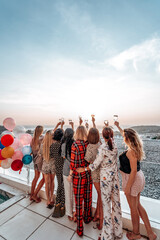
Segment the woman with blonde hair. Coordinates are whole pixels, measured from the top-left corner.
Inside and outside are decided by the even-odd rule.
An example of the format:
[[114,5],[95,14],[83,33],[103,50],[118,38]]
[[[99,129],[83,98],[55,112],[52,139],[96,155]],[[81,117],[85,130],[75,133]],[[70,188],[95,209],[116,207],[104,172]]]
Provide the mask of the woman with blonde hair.
[[43,132],[43,126],[38,125],[35,129],[33,138],[31,144],[32,151],[33,157],[34,168],[35,174],[34,178],[32,182],[31,191],[30,200],[33,200],[38,203],[39,201],[40,203],[41,199],[37,197],[38,192],[39,192],[42,187],[44,183],[44,178],[42,178],[37,187],[36,189],[36,185],[40,176],[40,175],[42,168],[42,164],[43,160],[39,154],[40,147],[43,140],[42,134]]
[[43,143],[41,150],[42,156],[43,154],[43,158],[42,173],[44,174],[45,184],[45,189],[47,200],[47,208],[51,209],[54,205],[53,195],[54,189],[54,185],[55,171],[55,167],[54,160],[55,159],[51,158],[50,152],[50,148],[53,142],[52,138],[52,134],[51,131],[47,131],[44,138]]
[[[74,137],[76,141],[72,144],[71,151],[70,173],[68,179],[69,182],[73,181],[73,187],[75,198],[76,207],[77,225],[77,233],[79,236],[83,236],[83,219],[86,224],[90,222],[92,219],[92,211],[91,213],[92,205],[92,184],[91,173],[85,168],[90,164],[85,160],[84,156],[85,158],[86,149],[88,144],[87,139],[87,132],[84,126],[80,125],[77,129]],[[84,171],[80,173],[79,173],[75,170],[80,167],[84,167]],[[84,201],[84,213],[82,213],[82,209],[83,199]]]
[[115,124],[119,130],[124,139],[124,141],[128,148],[127,151],[126,151],[119,156],[120,164],[120,169],[122,176],[122,189],[123,189],[127,199],[130,208],[131,214],[131,218],[133,227],[133,231],[127,233],[127,238],[132,240],[135,239],[139,239],[141,238],[139,226],[140,224],[140,217],[141,217],[143,221],[146,228],[149,240],[155,240],[157,237],[155,233],[152,230],[147,213],[143,207],[140,202],[140,193],[143,191],[145,183],[145,179],[143,173],[140,168],[140,161],[142,161],[144,157],[143,146],[142,142],[138,135],[136,131],[130,128],[122,130],[119,125],[119,122],[115,122]]

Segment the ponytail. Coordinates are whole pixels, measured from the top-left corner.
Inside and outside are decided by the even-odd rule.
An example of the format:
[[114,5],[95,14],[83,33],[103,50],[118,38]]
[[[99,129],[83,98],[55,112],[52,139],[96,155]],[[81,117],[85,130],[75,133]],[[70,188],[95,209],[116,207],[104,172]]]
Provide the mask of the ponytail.
[[105,127],[102,132],[103,137],[108,140],[107,142],[110,150],[112,151],[113,149],[113,139],[112,141],[113,135],[113,130],[109,127]]
[[112,152],[113,149],[113,145],[112,138],[109,138],[108,143],[109,148]]

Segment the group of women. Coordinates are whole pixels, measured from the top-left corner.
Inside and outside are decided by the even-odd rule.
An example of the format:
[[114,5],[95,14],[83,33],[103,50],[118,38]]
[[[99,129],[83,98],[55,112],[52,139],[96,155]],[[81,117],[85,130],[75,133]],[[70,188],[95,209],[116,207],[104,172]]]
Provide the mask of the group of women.
[[[83,237],[83,221],[86,225],[92,221],[97,221],[97,227],[102,230],[99,239],[108,240],[120,239],[123,237],[122,222],[122,216],[120,198],[120,191],[117,162],[118,152],[114,139],[112,128],[106,124],[102,131],[103,143],[100,138],[99,132],[95,124],[95,118],[92,117],[93,127],[87,131],[86,127],[82,125],[82,120],[80,117],[80,123],[74,134],[74,125],[71,121],[71,127],[63,131],[64,122],[59,122],[53,131],[47,131],[42,139],[43,127],[38,125],[35,130],[33,139],[31,144],[34,162],[35,176],[32,183],[30,200],[37,202],[41,201],[37,194],[45,182],[45,188],[47,200],[47,207],[51,209],[55,205],[52,217],[62,217],[66,214],[71,221],[77,222],[77,234]],[[131,217],[133,228],[133,232],[127,232],[127,239],[140,239],[141,237],[139,230],[140,218],[141,217],[145,225],[148,235],[149,240],[154,240],[158,237],[152,230],[147,214],[145,210],[140,203],[140,194],[144,187],[145,182],[143,173],[140,168],[140,161],[144,158],[143,145],[137,133],[132,129],[121,129],[118,122],[114,122],[123,137],[128,149],[119,156],[120,164],[120,171],[122,175],[122,187],[127,199],[131,212]],[[97,206],[93,217],[92,215],[92,182],[97,192]],[[54,193],[54,180],[56,174],[58,185],[56,195],[56,202],[54,202],[53,191]],[[37,188],[36,187],[41,171],[44,177],[39,181]]]

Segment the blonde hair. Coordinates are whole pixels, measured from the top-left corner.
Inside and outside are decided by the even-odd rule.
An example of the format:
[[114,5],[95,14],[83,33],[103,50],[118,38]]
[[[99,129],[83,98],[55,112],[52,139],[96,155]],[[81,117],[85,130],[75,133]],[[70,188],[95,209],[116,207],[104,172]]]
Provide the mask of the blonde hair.
[[76,139],[74,140],[80,140],[87,141],[87,131],[85,127],[83,126],[79,126],[76,130],[74,138]]
[[52,136],[53,138],[51,131],[47,131],[44,137],[43,144],[43,157],[47,163],[48,161],[49,163],[50,157],[50,147],[53,141],[52,140]]
[[32,148],[33,150],[37,150],[39,147],[39,138],[43,132],[43,126],[38,125],[35,129],[34,134],[32,141]]
[[138,134],[135,130],[128,128],[129,129],[124,129],[124,134],[125,140],[130,149],[134,151],[138,161],[142,161],[145,157],[145,154],[143,150],[143,143]]

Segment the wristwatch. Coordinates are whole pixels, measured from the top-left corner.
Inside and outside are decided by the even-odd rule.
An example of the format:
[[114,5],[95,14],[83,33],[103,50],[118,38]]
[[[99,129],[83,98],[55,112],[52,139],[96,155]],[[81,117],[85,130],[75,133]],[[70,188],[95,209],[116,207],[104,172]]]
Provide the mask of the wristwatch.
[[88,170],[85,166],[85,171],[89,171]]

